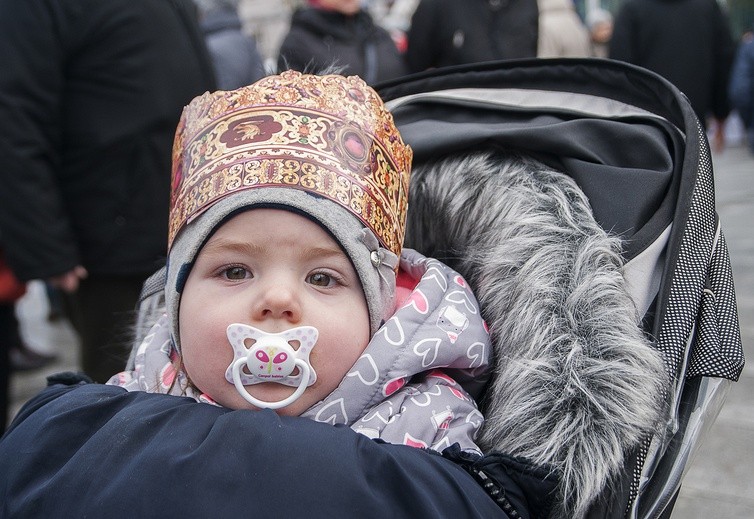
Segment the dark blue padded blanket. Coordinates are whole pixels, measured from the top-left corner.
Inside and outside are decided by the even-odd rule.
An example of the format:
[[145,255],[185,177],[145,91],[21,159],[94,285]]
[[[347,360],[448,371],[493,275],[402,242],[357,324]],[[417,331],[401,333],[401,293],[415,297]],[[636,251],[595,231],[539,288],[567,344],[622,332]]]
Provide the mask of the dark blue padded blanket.
[[[429,451],[372,441],[348,428],[316,423],[308,419],[281,417],[271,411],[234,411],[172,396],[125,391],[113,386],[80,383],[51,385],[24,407],[0,442],[0,517],[239,517],[361,517],[419,518],[424,517],[484,518],[509,517],[459,465]],[[520,494],[520,488],[508,481],[512,496]]]

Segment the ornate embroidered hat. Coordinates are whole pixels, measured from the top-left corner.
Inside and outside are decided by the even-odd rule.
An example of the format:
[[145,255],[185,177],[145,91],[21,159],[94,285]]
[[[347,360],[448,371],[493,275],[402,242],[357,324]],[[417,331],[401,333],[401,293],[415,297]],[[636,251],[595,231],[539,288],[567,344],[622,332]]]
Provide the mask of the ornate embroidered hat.
[[368,307],[372,335],[393,312],[398,262],[404,237],[412,150],[404,144],[390,114],[376,93],[359,78],[333,75],[315,76],[288,71],[234,91],[209,93],[196,98],[185,108],[174,141],[167,280],[165,295],[174,345],[180,351],[178,328],[181,293],[198,254],[215,229],[240,211],[263,207],[287,209],[315,220],[337,240],[357,271]]
[[193,100],[184,110],[174,141],[169,240],[169,249],[182,228],[218,201],[234,193],[261,187],[283,187],[306,191],[337,203],[361,220],[388,250],[399,256],[404,238],[409,176],[412,151],[402,140],[389,113],[374,90],[358,77],[304,75],[293,70],[266,77],[252,85],[234,91],[207,93]]

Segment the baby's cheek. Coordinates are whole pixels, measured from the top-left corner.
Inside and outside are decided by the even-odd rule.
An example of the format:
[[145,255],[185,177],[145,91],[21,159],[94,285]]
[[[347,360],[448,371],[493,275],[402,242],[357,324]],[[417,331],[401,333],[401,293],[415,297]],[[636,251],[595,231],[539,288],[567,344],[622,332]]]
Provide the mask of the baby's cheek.
[[216,377],[219,371],[224,379],[224,372],[232,359],[232,353],[229,345],[226,352],[224,347],[222,349],[211,346],[206,346],[192,342],[183,346],[184,367],[188,375],[194,375],[193,379],[198,379],[202,374],[202,378],[207,378],[207,376]]

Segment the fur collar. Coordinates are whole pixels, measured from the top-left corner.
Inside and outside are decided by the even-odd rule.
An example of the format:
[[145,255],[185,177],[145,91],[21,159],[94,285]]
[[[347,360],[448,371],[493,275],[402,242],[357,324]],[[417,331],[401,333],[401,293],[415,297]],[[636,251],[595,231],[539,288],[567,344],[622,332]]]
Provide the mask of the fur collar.
[[501,452],[550,468],[560,476],[559,504],[552,514],[556,517],[583,517],[623,467],[625,454],[638,446],[657,426],[663,405],[662,397],[666,378],[661,356],[644,336],[635,307],[626,290],[621,270],[620,239],[610,236],[594,221],[587,199],[571,178],[530,160],[482,152],[416,167],[412,175],[406,245],[446,262],[467,278],[475,291],[492,336],[494,375],[482,404],[486,420],[479,443],[486,452]]

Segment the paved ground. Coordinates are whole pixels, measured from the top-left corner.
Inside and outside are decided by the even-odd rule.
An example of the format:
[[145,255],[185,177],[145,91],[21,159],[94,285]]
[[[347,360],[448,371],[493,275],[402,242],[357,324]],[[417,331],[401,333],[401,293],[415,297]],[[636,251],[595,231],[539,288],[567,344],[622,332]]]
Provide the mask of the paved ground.
[[[738,145],[729,147],[714,157],[718,209],[730,252],[736,286],[742,337],[749,362],[739,382],[734,385],[718,418],[704,441],[685,478],[681,493],[673,513],[673,519],[697,519],[713,517],[720,519],[754,518],[754,476],[751,471],[754,464],[754,236],[752,229],[754,218],[754,157],[743,147]],[[32,284],[29,293],[19,305],[19,312],[22,319],[22,331],[30,343],[39,350],[58,352],[59,361],[45,370],[14,375],[12,382],[13,402],[16,409],[27,399],[37,393],[44,385],[45,375],[64,370],[75,370],[78,363],[75,336],[66,322],[48,323],[45,318],[47,310],[43,289],[39,284]]]

